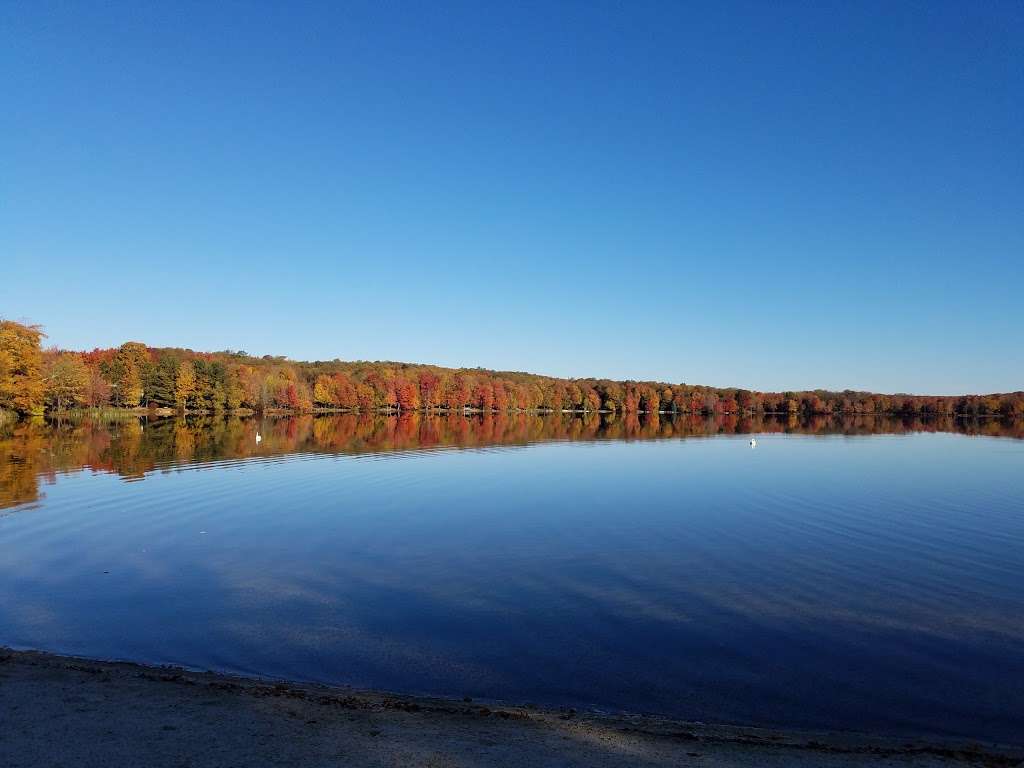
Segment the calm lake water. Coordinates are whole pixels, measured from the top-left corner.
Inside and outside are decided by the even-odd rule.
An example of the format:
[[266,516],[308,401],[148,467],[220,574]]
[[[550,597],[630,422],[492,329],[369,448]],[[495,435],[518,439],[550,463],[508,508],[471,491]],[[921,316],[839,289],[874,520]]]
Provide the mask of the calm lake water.
[[951,735],[1024,743],[1024,431],[1019,425],[850,421],[762,422],[521,416],[517,417],[319,417],[315,418],[10,425],[0,429],[0,645],[412,692],[664,714],[706,721]]

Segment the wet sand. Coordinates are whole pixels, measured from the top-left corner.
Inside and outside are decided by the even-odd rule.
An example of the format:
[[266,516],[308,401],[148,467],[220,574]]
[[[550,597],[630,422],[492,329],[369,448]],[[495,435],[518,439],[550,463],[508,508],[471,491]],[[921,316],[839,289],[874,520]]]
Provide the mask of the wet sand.
[[789,732],[687,723],[654,717],[614,716],[394,695],[306,684],[272,682],[169,668],[87,660],[42,653],[0,649],[0,766],[7,768],[142,766],[158,768],[374,766],[440,768],[630,766],[770,767],[775,766],[989,766],[996,768],[1024,765],[1024,748],[937,740],[915,741],[836,733]]

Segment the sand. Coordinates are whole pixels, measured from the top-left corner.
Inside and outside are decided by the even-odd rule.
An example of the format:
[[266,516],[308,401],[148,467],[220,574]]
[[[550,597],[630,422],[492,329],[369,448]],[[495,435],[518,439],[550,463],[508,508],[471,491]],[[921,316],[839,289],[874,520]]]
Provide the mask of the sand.
[[919,742],[834,733],[786,732],[688,723],[652,717],[614,716],[403,696],[297,683],[279,683],[168,668],[86,660],[43,653],[0,649],[0,765],[4,768],[101,768],[137,766],[179,768],[286,766],[460,767],[579,766],[761,766],[1024,766],[1024,748],[932,740]]

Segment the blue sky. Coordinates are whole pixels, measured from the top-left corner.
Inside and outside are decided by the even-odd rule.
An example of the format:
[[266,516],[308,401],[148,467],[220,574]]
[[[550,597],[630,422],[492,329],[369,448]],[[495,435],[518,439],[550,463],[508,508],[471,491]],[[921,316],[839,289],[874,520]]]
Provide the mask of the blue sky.
[[1024,389],[1024,6],[1018,2],[556,3],[56,3],[0,1],[0,315],[42,323],[55,345],[74,349],[128,341],[314,359],[394,359],[584,376],[644,378],[774,390],[817,387],[946,393]]

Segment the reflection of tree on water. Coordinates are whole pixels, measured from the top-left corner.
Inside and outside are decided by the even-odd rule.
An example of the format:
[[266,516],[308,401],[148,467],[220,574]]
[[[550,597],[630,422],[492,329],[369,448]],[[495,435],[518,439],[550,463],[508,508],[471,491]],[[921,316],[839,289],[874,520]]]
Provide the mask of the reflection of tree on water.
[[[115,473],[127,479],[141,479],[149,472],[178,465],[303,452],[352,454],[446,448],[472,448],[504,445],[513,446],[545,441],[642,440],[754,433],[844,434],[855,435],[920,432],[943,432],[1024,438],[1024,422],[992,419],[967,420],[950,417],[932,419],[861,416],[727,415],[708,417],[697,415],[576,413],[572,414],[505,413],[441,415],[416,412],[395,416],[368,414],[252,418],[122,419],[109,422],[87,419],[51,424],[41,420],[16,422],[0,427],[0,510],[39,500],[39,482],[54,482],[57,473],[84,469]],[[256,444],[257,430],[264,440]]]

